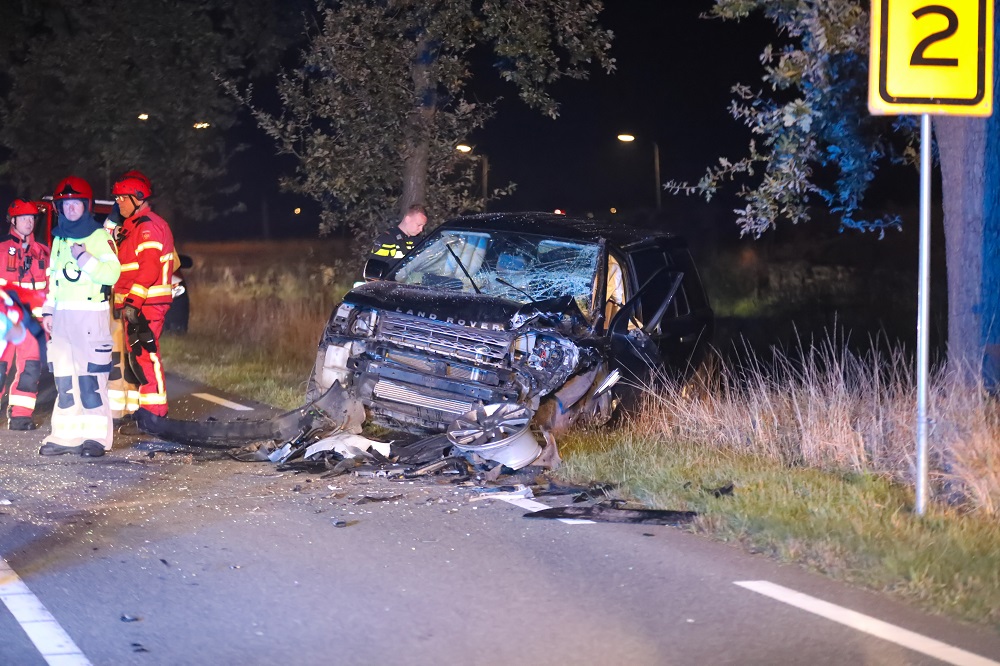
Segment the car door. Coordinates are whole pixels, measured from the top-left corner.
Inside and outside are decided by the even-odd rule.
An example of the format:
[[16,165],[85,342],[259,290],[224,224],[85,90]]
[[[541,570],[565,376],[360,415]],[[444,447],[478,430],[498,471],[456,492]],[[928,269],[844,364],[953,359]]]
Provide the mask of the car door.
[[693,263],[685,250],[670,247],[664,239],[655,244],[634,249],[629,254],[628,259],[636,281],[649,280],[649,287],[641,294],[636,315],[644,330],[658,350],[665,370],[669,376],[679,378],[685,376],[700,360],[699,355],[709,332],[702,309],[696,306],[704,299]]
[[651,373],[658,373],[665,360],[655,336],[649,332],[659,330],[659,322],[665,315],[682,278],[680,274],[674,272],[663,262],[649,272],[637,272],[631,261],[626,261],[621,266],[628,273],[627,279],[632,295],[617,311],[608,326],[610,358],[612,367],[619,370],[630,386],[645,386],[650,383]]

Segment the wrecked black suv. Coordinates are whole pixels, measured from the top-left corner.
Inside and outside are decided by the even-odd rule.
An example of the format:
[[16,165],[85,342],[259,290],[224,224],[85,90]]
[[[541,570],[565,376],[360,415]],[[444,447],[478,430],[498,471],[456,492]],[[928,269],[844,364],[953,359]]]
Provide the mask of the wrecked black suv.
[[603,221],[574,219],[547,213],[500,213],[460,217],[437,228],[401,260],[390,263],[372,258],[364,270],[367,282],[351,290],[332,314],[321,339],[307,397],[313,401],[338,381],[351,399],[364,406],[366,419],[391,428],[422,432],[444,432],[464,414],[495,405],[519,405],[529,409],[535,425],[557,431],[579,422],[605,423],[619,406],[632,402],[653,376],[683,376],[697,366],[713,329],[713,314],[684,241],[672,234]]

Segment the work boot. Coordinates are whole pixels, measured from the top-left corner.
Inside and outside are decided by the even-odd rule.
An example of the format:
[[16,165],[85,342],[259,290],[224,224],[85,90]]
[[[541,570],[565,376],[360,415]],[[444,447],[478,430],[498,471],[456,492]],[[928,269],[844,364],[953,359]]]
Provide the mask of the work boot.
[[9,418],[8,429],[14,431],[31,431],[37,429],[31,417],[24,416],[12,417]]
[[80,447],[80,455],[84,457],[102,457],[105,453],[105,447],[100,443],[93,440],[85,440]]
[[52,442],[44,442],[39,449],[39,454],[45,456],[51,456],[67,454],[79,454],[82,450],[82,446],[68,446],[62,445]]

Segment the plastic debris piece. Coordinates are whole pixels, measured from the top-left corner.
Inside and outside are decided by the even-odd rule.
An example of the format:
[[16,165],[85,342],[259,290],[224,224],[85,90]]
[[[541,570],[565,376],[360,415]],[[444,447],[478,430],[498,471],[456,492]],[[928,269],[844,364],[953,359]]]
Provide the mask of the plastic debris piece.
[[140,643],[134,641],[131,645],[132,651],[137,653],[146,652],[150,652],[147,648]]
[[123,622],[136,622],[141,620],[141,617],[131,615],[126,613],[122,613],[119,619]]
[[717,488],[711,489],[703,489],[708,493],[712,494],[714,497],[719,498],[725,496],[732,496],[734,489],[734,484],[735,483],[731,482],[726,485]]
[[601,522],[665,525],[676,525],[691,522],[698,514],[693,511],[659,510],[641,509],[623,509],[615,507],[600,505],[592,506],[571,506],[551,508],[525,514],[526,518],[542,518],[557,519],[561,518],[584,519]]
[[345,519],[339,518],[335,518],[331,520],[331,524],[335,527],[340,528],[347,527],[348,523]]
[[8,499],[3,499],[1,500],[0,501],[0,505],[11,505],[12,503],[12,501]]
[[498,499],[502,500],[511,499],[529,499],[534,497],[532,489],[519,483],[517,486],[503,486],[495,492],[492,488],[488,488],[479,489],[480,495],[469,498],[471,502],[487,499]]
[[377,502],[383,502],[399,500],[404,497],[401,493],[396,495],[382,496],[373,496],[365,495],[354,504],[358,505]]

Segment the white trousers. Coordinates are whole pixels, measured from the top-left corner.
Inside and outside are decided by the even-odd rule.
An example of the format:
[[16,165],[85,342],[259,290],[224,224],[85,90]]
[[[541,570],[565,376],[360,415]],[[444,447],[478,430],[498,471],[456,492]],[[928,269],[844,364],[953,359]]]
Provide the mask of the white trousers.
[[95,310],[80,310],[58,309],[53,313],[52,336],[48,346],[48,357],[57,390],[57,397],[52,416],[52,434],[46,440],[65,446],[77,446],[88,440],[99,442],[108,450],[112,449],[113,426],[111,409],[108,398],[108,378],[112,365],[112,341],[109,308]]

